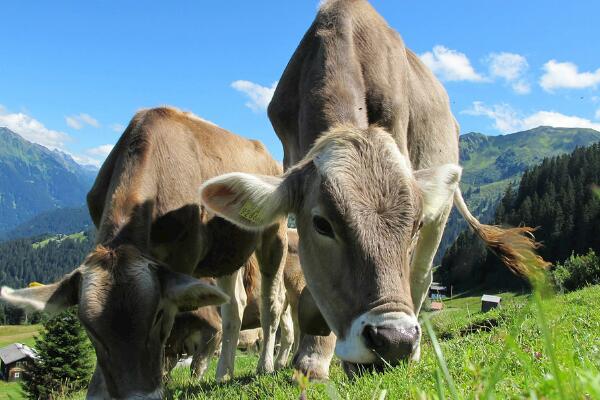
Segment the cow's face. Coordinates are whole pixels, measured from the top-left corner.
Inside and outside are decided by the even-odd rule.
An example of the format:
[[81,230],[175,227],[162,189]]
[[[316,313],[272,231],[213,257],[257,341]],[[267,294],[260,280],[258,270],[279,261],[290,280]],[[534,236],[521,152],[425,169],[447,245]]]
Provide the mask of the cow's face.
[[97,365],[88,393],[88,398],[114,398],[119,399],[136,398],[161,399],[161,379],[164,345],[172,327],[176,313],[181,310],[189,310],[210,304],[220,304],[228,299],[219,289],[200,281],[171,271],[167,268],[141,255],[133,246],[121,246],[111,250],[99,247],[89,255],[83,265],[58,283],[37,288],[24,289],[13,291],[3,287],[1,298],[16,305],[53,312],[78,303],[79,317],[91,340],[97,354]]
[[341,129],[325,134],[313,147],[307,158],[291,170],[279,182],[268,178],[239,174],[230,174],[210,180],[203,186],[202,197],[207,206],[217,213],[242,226],[253,229],[268,225],[287,212],[296,214],[301,262],[307,285],[326,322],[337,336],[336,354],[344,361],[363,364],[394,364],[411,356],[417,348],[421,333],[412,302],[410,282],[411,255],[418,239],[420,227],[437,218],[449,205],[460,176],[460,166],[448,165],[430,170],[412,172],[409,160],[402,155],[389,135],[381,129],[372,128],[364,132],[347,129]]

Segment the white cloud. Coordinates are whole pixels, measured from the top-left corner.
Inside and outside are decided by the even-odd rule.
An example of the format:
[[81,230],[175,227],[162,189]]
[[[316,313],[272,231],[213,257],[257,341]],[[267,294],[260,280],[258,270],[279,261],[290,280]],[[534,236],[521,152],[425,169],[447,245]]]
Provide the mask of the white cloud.
[[244,80],[238,80],[231,83],[231,87],[247,95],[251,99],[245,105],[256,112],[265,111],[272,98],[278,82],[273,83],[269,88],[256,83]]
[[476,116],[485,116],[494,120],[494,127],[499,131],[503,133],[509,133],[514,132],[520,129],[521,122],[516,111],[506,104],[498,104],[491,107],[486,106],[484,103],[477,101],[473,103],[471,108],[461,112],[464,114]]
[[440,80],[445,81],[460,81],[483,82],[487,80],[484,77],[475,71],[468,58],[465,54],[445,47],[441,45],[436,45],[431,52],[427,52],[420,55],[421,60],[425,63]]
[[578,66],[570,62],[559,62],[555,60],[549,60],[543,67],[544,73],[539,82],[541,87],[546,91],[551,92],[556,89],[572,89],[595,88],[600,84],[600,68],[593,72],[579,72]]
[[520,94],[526,94],[530,93],[531,89],[530,84],[524,80],[518,80],[520,81],[512,82],[511,86],[515,93]]
[[86,125],[88,125],[97,128],[100,126],[99,122],[88,114],[80,113],[79,115],[67,116],[66,115],[65,120],[68,126],[76,130],[80,130]]
[[111,124],[110,127],[111,130],[117,133],[123,133],[126,127],[122,124],[116,123],[115,124]]
[[597,111],[596,109],[595,115],[595,119],[600,120],[600,107]]
[[110,144],[107,144],[103,145],[92,148],[86,150],[86,153],[92,156],[99,156],[105,158],[107,157],[114,147],[114,145]]
[[44,146],[51,149],[64,149],[65,143],[70,141],[71,137],[66,133],[49,129],[45,127],[42,123],[28,115],[23,113],[9,113],[4,107],[0,105],[0,126],[6,127],[11,130],[17,133],[27,140]]
[[596,123],[582,117],[566,115],[555,111],[539,111],[527,116],[522,115],[507,104],[498,104],[490,107],[481,102],[473,102],[472,108],[462,111],[463,114],[478,116],[485,116],[494,120],[494,127],[499,131],[503,133],[511,133],[517,131],[531,129],[540,126],[547,126],[573,128],[590,128],[600,131],[600,123]]
[[507,81],[514,81],[521,77],[528,68],[528,63],[525,57],[519,54],[504,52],[499,53],[491,53],[488,58],[490,74],[495,77],[499,77],[504,79]]
[[499,53],[491,53],[486,60],[489,65],[489,73],[492,78],[500,78],[510,85],[517,94],[526,94],[530,92],[530,85],[523,77],[529,66],[525,57],[519,54],[504,52]]

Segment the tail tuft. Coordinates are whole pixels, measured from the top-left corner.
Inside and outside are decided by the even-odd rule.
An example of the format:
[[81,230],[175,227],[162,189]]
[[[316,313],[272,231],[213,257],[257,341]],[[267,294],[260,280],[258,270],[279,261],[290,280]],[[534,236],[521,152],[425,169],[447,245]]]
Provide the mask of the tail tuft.
[[543,259],[536,251],[541,247],[541,243],[535,241],[533,233],[537,228],[526,227],[510,228],[503,228],[496,226],[481,224],[474,228],[477,233],[486,244],[501,260],[510,270],[517,274],[530,279],[535,279],[552,264]]
[[544,272],[551,264],[538,255],[536,251],[541,247],[541,243],[535,241],[534,233],[537,228],[526,227],[508,228],[482,224],[471,214],[466,205],[459,189],[456,189],[454,196],[454,204],[472,228],[485,243],[488,248],[493,251],[510,270],[533,281],[544,276]]

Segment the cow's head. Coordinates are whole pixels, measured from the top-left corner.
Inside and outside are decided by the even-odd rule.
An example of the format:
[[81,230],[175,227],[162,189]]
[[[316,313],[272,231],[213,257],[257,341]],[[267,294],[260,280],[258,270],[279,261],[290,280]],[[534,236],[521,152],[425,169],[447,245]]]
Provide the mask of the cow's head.
[[460,178],[461,168],[455,165],[446,165],[429,170],[413,171],[409,160],[401,154],[391,136],[380,128],[373,128],[363,131],[351,128],[339,128],[323,135],[315,144],[306,158],[279,179],[238,173],[224,175],[207,181],[202,188],[202,200],[214,212],[246,229],[261,229],[287,213],[295,213],[300,240],[299,251],[307,285],[326,321],[337,337],[336,353],[344,361],[363,364],[394,364],[411,356],[417,348],[421,333],[411,296],[410,277],[411,256],[422,225],[434,220],[447,210]]
[[88,393],[88,398],[96,399],[161,398],[161,375],[164,344],[171,330],[176,312],[184,310],[190,310],[206,305],[227,302],[227,296],[215,287],[184,275],[172,272],[165,266],[143,255],[134,246],[122,245],[112,249],[99,246],[89,255],[81,266],[57,283],[39,287],[16,290],[3,287],[0,293],[0,298],[16,306],[54,313],[77,304],[79,317],[91,340],[97,354],[97,366]]

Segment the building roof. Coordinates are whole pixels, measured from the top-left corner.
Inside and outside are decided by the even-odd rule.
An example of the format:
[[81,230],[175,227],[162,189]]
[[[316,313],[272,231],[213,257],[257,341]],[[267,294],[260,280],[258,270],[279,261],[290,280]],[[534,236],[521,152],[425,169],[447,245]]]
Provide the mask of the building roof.
[[33,349],[26,345],[19,343],[15,343],[0,349],[0,359],[6,364],[10,364],[25,358],[37,358],[37,354]]
[[482,301],[487,302],[500,303],[501,301],[501,297],[497,296],[489,295],[483,295],[481,299]]

